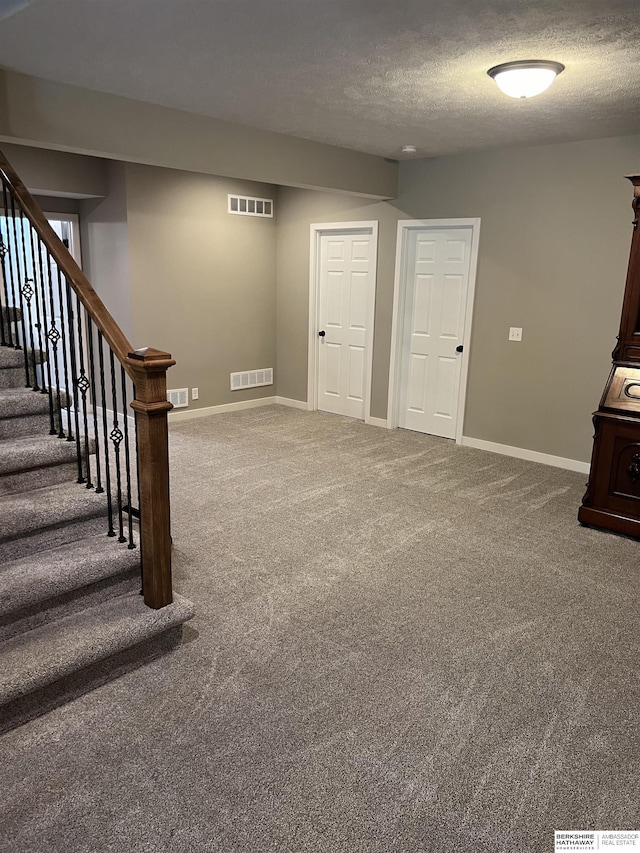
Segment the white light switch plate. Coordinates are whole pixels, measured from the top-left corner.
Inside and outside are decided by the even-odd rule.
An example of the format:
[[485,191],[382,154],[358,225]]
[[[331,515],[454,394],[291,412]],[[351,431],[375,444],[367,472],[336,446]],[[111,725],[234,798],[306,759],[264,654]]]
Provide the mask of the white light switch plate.
[[509,334],[509,341],[521,341],[522,339],[523,329],[516,327],[510,327]]

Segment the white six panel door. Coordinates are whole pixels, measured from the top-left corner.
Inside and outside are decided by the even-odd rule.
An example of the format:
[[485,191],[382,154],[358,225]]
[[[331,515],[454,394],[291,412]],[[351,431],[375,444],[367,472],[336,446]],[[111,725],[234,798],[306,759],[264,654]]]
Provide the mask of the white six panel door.
[[367,349],[370,331],[367,327],[369,312],[374,296],[374,241],[372,233],[344,233],[323,233],[320,238],[320,256],[318,310],[318,329],[325,332],[324,337],[318,337],[318,409],[329,412],[361,419],[365,418],[365,404],[367,373]]
[[448,438],[455,438],[462,357],[456,348],[463,345],[463,340],[471,255],[472,228],[434,228],[411,231],[406,271],[405,308],[403,327],[400,386],[399,426]]

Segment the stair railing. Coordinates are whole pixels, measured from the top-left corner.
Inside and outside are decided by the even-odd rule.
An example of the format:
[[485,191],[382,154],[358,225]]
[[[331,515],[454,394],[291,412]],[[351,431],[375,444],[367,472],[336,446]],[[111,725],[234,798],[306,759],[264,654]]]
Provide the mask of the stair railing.
[[166,370],[175,363],[170,354],[150,347],[134,350],[70,253],[4,155],[0,151],[0,304],[2,315],[0,346],[22,350],[25,386],[49,398],[49,433],[76,445],[77,483],[106,497],[107,535],[117,538],[123,547],[135,548],[139,536],[144,602],[157,609],[172,602],[167,412],[172,408],[166,396]]

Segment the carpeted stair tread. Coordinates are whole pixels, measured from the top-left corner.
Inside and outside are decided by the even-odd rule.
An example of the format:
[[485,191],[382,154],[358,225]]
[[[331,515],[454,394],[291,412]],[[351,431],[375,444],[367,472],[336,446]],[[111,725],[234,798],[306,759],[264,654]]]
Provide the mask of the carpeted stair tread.
[[60,485],[37,489],[22,493],[0,496],[0,516],[2,523],[0,534],[0,542],[6,542],[22,537],[33,536],[39,531],[60,527],[69,523],[106,516],[107,506],[104,494],[98,494],[76,483],[66,483]]
[[[8,346],[0,346],[0,369],[7,369],[21,367],[24,369],[25,353],[22,349],[18,349]],[[35,352],[29,349],[26,355],[28,356],[30,369],[34,362],[34,353],[35,355],[35,364],[42,364],[46,359],[46,355],[43,351],[36,349]]]
[[0,318],[5,322],[15,323],[23,318],[23,310],[19,307],[0,305]]
[[30,388],[2,388],[0,391],[0,419],[13,418],[44,413],[48,414],[49,410],[49,399],[48,394],[42,394],[34,391]]
[[131,648],[182,624],[194,615],[193,604],[175,594],[173,604],[157,610],[148,609],[139,593],[129,593],[9,639],[0,645],[0,657],[4,663],[0,675],[0,706],[35,691],[118,653]]
[[49,549],[0,565],[0,617],[81,588],[124,573],[141,565],[139,548],[132,549],[103,534],[98,536],[93,536],[55,548]]
[[44,435],[46,436],[27,436],[19,438],[5,439],[0,442],[0,475],[11,474],[76,461],[76,442],[61,439],[56,436]]
[[0,369],[0,388],[13,388],[24,387],[26,378],[24,367],[4,367]]

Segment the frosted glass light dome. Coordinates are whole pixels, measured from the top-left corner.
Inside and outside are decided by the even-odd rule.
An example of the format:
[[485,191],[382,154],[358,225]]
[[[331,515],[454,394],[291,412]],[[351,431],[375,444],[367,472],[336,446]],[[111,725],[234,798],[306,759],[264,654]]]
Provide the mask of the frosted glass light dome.
[[564,65],[557,62],[536,60],[510,62],[495,66],[486,73],[493,79],[504,94],[516,98],[531,98],[545,91],[551,84],[557,75],[564,70]]

